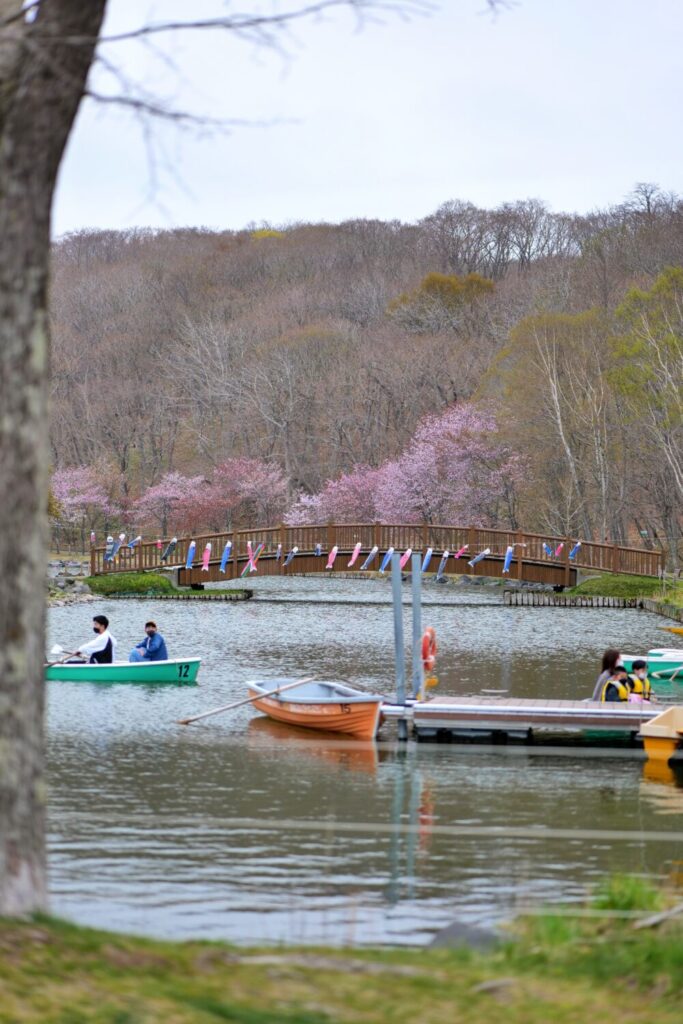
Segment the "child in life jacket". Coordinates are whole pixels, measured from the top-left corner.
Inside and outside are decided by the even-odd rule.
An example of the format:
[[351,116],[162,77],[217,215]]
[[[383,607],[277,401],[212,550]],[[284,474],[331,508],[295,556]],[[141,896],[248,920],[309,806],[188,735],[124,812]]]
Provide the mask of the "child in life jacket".
[[647,662],[642,659],[635,659],[632,664],[632,671],[628,678],[627,684],[630,690],[629,701],[636,702],[649,701],[653,699],[652,687],[647,672]]
[[628,683],[628,674],[624,666],[616,666],[613,671],[609,679],[607,679],[603,686],[600,698],[600,702],[627,702],[629,698],[630,690]]

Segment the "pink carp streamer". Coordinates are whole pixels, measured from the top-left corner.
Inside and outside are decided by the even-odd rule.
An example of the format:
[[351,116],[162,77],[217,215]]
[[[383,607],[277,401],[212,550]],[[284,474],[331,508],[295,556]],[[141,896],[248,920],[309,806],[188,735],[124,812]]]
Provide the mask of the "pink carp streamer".
[[240,578],[245,577],[248,573],[257,572],[257,562],[265,546],[262,542],[258,544],[255,550],[252,550],[251,542],[247,542],[248,559],[247,563],[240,574]]
[[466,544],[455,553],[453,557],[456,559],[458,559],[464,555],[468,550],[470,545]]
[[408,547],[403,554],[400,559],[399,565],[402,570],[410,558],[412,554],[412,548]]
[[326,566],[325,567],[326,570],[332,570],[338,551],[338,546],[334,545],[329,553],[329,554]]
[[207,542],[203,552],[202,561],[202,572],[209,572],[209,563],[211,555],[212,547],[211,542]]
[[362,545],[359,541],[355,546],[350,560],[347,566],[349,568],[353,567],[360,553]]

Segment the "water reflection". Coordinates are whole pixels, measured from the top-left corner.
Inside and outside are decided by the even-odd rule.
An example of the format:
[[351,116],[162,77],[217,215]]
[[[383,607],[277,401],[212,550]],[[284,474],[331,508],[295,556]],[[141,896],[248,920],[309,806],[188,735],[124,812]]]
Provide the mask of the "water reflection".
[[275,743],[278,747],[278,751],[283,762],[288,759],[293,762],[308,758],[317,758],[340,770],[353,770],[374,774],[377,768],[379,757],[378,743],[371,741],[349,739],[342,734],[323,734],[275,721],[265,717],[258,717],[250,720],[247,731],[247,747],[250,753],[270,752]]
[[[652,843],[641,837],[655,830],[681,831],[680,790],[655,780],[631,752],[618,759],[570,750],[547,753],[539,749],[397,745],[389,731],[378,745],[291,729],[242,709],[183,730],[175,719],[244,696],[244,681],[253,675],[316,674],[350,679],[371,690],[391,690],[392,618],[385,607],[248,604],[191,606],[140,602],[103,603],[121,643],[135,637],[146,618],[157,618],[177,657],[200,651],[204,659],[198,690],[51,684],[48,689],[51,884],[54,911],[87,923],[169,936],[227,937],[234,940],[349,943],[424,942],[455,918],[484,925],[545,900],[578,900],[607,869],[659,875],[683,855],[678,838]],[[636,612],[504,608],[482,602],[476,607],[453,605],[430,609],[424,620],[436,626],[440,648],[438,693],[476,693],[485,688],[503,688],[518,696],[572,696],[591,689],[600,652],[611,642],[633,650],[655,645],[659,620]],[[55,609],[50,615],[51,643],[79,642],[94,607]],[[288,591],[349,599],[359,592],[354,583],[286,580]],[[630,841],[553,837],[552,829],[629,830]],[[387,585],[362,584],[363,593],[388,597]],[[472,826],[478,834],[443,833],[442,826]],[[515,828],[515,834],[492,835],[483,828]]]

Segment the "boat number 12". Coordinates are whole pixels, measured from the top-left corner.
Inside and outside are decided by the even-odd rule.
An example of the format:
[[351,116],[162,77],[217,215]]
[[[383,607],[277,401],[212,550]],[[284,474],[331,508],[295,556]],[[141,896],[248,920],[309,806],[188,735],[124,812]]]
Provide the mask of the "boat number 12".
[[189,664],[180,664],[176,667],[178,667],[178,675],[179,679],[185,679],[189,678]]

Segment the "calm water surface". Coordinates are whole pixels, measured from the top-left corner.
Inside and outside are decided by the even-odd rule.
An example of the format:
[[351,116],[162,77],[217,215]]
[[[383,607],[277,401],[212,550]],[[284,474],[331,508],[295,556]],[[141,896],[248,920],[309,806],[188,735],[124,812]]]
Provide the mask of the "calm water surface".
[[[110,602],[51,610],[49,643],[67,648],[89,637],[91,614],[107,613],[123,653],[142,637],[145,619],[156,618],[174,657],[201,654],[200,686],[191,688],[48,684],[51,886],[53,911],[81,922],[169,937],[225,938],[239,942],[422,943],[455,919],[492,925],[520,909],[548,902],[580,900],[604,872],[617,870],[662,876],[676,869],[683,847],[678,837],[651,842],[646,833],[683,833],[683,789],[649,775],[636,753],[609,758],[572,749],[545,754],[536,750],[396,743],[391,728],[377,744],[327,737],[275,724],[246,708],[183,729],[176,719],[244,696],[247,678],[310,674],[345,679],[369,690],[391,693],[394,661],[389,583],[292,578],[256,580],[254,601],[234,604]],[[469,695],[500,688],[514,696],[583,697],[590,693],[605,646],[642,651],[662,644],[661,619],[633,611],[503,608],[498,590],[425,586],[423,622],[437,628],[439,693]],[[435,834],[433,825],[515,828],[633,830],[633,839]]]

